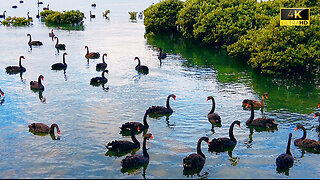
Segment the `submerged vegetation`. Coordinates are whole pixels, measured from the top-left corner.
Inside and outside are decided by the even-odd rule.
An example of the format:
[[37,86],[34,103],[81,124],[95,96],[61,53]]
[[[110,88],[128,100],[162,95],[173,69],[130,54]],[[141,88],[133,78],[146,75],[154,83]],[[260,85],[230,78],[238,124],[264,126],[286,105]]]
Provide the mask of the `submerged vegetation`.
[[110,12],[110,10],[106,10],[103,14],[104,17],[108,19],[108,15]]
[[44,10],[46,11],[40,12],[41,20],[42,18],[45,22],[47,26],[61,27],[64,29],[72,29],[81,30],[85,27],[83,27],[83,23],[84,13],[83,13],[78,10],[64,11],[63,13],[56,11],[48,10]]
[[130,16],[130,20],[136,20],[136,18],[137,12],[133,11],[134,12],[128,12]]
[[[179,32],[184,38],[197,40],[209,46],[220,47],[227,50],[230,55],[237,57],[242,61],[246,61],[251,67],[265,74],[281,75],[297,73],[302,74],[307,72],[312,74],[320,72],[320,36],[319,32],[320,28],[320,1],[304,0],[278,0],[259,2],[255,0],[224,0],[216,1],[212,0],[208,1],[202,0],[187,0],[184,2],[176,0],[164,0],[147,8],[144,12],[147,37],[154,34],[162,31]],[[280,26],[279,18],[280,8],[294,8],[292,7],[311,8],[311,17],[310,26]]]
[[5,20],[1,22],[3,25],[10,26],[10,25],[15,26],[27,26],[31,24],[32,20],[33,19],[29,19],[24,17],[12,17],[8,16]]

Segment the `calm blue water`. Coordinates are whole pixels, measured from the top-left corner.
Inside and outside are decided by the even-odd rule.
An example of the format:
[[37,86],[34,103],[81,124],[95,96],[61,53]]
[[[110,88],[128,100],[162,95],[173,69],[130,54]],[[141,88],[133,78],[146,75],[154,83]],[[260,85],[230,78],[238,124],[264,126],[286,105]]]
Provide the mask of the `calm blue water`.
[[[25,16],[28,11],[34,20],[33,25],[26,27],[5,27],[0,24],[0,88],[6,93],[5,101],[0,107],[0,177],[5,178],[224,178],[317,178],[320,171],[318,166],[319,154],[304,153],[292,144],[291,149],[295,162],[288,175],[276,173],[275,157],[285,152],[289,132],[293,132],[293,140],[302,136],[302,131],[293,131],[297,123],[304,124],[308,131],[307,138],[318,139],[318,133],[314,130],[318,120],[313,117],[313,113],[320,110],[315,107],[319,101],[320,85],[318,80],[292,83],[258,75],[245,65],[219,51],[203,48],[193,42],[183,42],[165,37],[157,37],[148,40],[144,38],[144,28],[143,21],[139,19],[135,22],[130,22],[128,11],[142,11],[155,1],[105,0],[89,1],[63,0],[47,0],[38,7],[40,11],[50,3],[50,9],[60,11],[78,9],[87,17],[84,21],[85,29],[81,31],[71,31],[54,28],[54,32],[59,38],[59,42],[66,44],[66,61],[68,65],[67,71],[51,71],[51,65],[62,60],[63,50],[58,53],[48,35],[51,29],[34,17],[38,11],[37,0],[25,0],[22,5],[17,1],[0,0],[0,14],[5,10],[9,16]],[[105,144],[116,139],[130,139],[119,134],[119,127],[124,123],[130,121],[142,121],[145,110],[151,105],[164,105],[168,94],[176,94],[176,102],[172,98],[170,102],[174,112],[167,122],[164,117],[158,119],[148,118],[150,127],[148,132],[153,134],[155,139],[148,141],[147,146],[150,160],[144,175],[142,168],[130,174],[121,172],[121,161],[124,157],[111,157],[105,156],[106,151]],[[234,133],[238,141],[231,158],[225,153],[216,154],[207,152],[207,146],[203,142],[202,149],[207,158],[206,164],[199,175],[183,176],[182,160],[189,154],[196,152],[196,143],[200,137],[208,135],[209,139],[228,136],[229,125],[235,120],[240,120],[242,124],[241,128],[235,126]],[[279,130],[274,132],[255,132],[251,135],[245,124],[251,113],[242,109],[241,103],[244,98],[259,99],[264,92],[270,93],[264,115],[275,119],[279,124]],[[96,63],[100,63],[101,59],[90,60],[89,65],[84,57],[86,44],[90,50],[108,54],[106,61],[108,65],[108,90],[90,85],[90,79],[102,74],[95,70]],[[50,136],[36,136],[28,131],[28,125],[34,122],[40,122],[50,125],[57,122],[61,131],[61,140],[53,141]],[[212,104],[205,99],[210,95],[216,98],[216,111],[222,118],[222,128],[215,128],[215,134],[211,130],[211,126],[206,117]],[[44,77],[45,90],[42,95],[46,100],[45,104],[40,101],[39,94],[30,90],[29,82],[37,79],[41,73]],[[5,74],[5,66],[16,65],[21,54],[26,58],[21,62],[27,70],[22,76]],[[141,60],[142,64],[147,65],[150,71],[148,75],[138,75],[134,68],[137,63],[134,59],[137,55]],[[44,45],[29,50],[27,33],[32,34],[32,39],[42,41]],[[157,46],[169,53],[167,59],[160,64],[157,58]],[[109,21],[103,18],[101,13],[110,8]],[[89,10],[96,15],[95,19],[89,19]],[[255,111],[256,117],[261,117],[261,111]],[[90,7],[91,3],[97,3],[97,8]],[[142,142],[143,138],[141,134],[136,137]],[[14,4],[18,5],[17,9],[10,8]],[[136,154],[142,154],[142,148]]]

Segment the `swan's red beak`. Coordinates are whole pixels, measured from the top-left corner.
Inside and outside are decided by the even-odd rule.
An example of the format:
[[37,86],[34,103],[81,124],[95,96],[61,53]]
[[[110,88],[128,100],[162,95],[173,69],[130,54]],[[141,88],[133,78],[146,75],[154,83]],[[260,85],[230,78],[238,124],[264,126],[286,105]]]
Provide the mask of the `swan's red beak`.
[[318,105],[318,108],[320,108],[320,102]]
[[20,58],[24,59],[26,58],[22,57]]
[[2,92],[0,92],[3,97],[4,97],[4,93]]
[[247,104],[246,107],[247,109],[249,106],[249,104]]
[[176,100],[176,97],[173,97],[174,100]]
[[294,131],[298,130],[298,127],[296,127]]
[[210,144],[208,140],[207,144],[209,145]]
[[155,138],[151,135],[151,137],[149,138],[153,139]]
[[43,76],[41,79],[44,80]]
[[239,128],[241,128],[240,123],[239,126],[238,124]]
[[137,131],[140,131],[140,127],[137,127]]
[[209,99],[210,98],[207,98],[207,102]]
[[318,116],[315,114],[314,117],[315,118]]
[[61,136],[59,131],[58,133],[57,131],[58,136],[60,137]]

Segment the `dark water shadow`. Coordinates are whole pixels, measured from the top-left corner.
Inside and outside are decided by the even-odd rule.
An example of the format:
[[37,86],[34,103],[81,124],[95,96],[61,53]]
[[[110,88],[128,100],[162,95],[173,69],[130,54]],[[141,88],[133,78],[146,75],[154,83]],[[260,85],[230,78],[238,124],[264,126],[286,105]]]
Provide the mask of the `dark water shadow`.
[[245,140],[244,144],[245,143],[247,148],[252,148],[253,137],[254,131],[259,132],[270,132],[275,133],[273,132],[278,131],[278,127],[267,128],[265,127],[261,127],[247,126],[247,127],[249,130],[249,136],[248,140]]
[[137,154],[136,153],[138,150],[139,152],[140,147],[133,150],[124,152],[112,151],[114,150],[108,150],[105,154],[105,156],[112,157],[121,157],[129,153],[131,153],[131,155]]
[[[283,109],[296,113],[307,114],[312,113],[316,102],[320,102],[320,73],[312,76],[307,74],[300,76],[291,76],[287,77],[283,76],[279,77],[264,75],[254,70],[246,63],[246,59],[236,58],[229,56],[225,50],[221,49],[217,49],[211,46],[207,46],[198,41],[186,40],[181,37],[180,35],[168,34],[157,34],[152,37],[147,37],[147,43],[153,47],[162,47],[163,50],[172,54],[178,54],[182,56],[184,60],[182,64],[186,71],[193,71],[196,69],[202,69],[211,68],[216,74],[216,78],[218,82],[223,84],[238,83],[242,84],[254,90],[255,94],[260,97],[266,92],[268,92],[269,98],[267,103],[268,107],[268,111]],[[211,76],[201,75],[201,78],[211,78]],[[155,49],[155,55],[157,52]]]
[[157,120],[162,119],[160,118],[165,117],[166,125],[168,128],[173,129],[174,129],[176,125],[174,124],[176,123],[170,123],[169,118],[172,114],[172,113],[170,114],[161,114],[163,115],[159,114],[149,114],[149,117]]
[[35,135],[38,136],[45,136],[50,135],[51,139],[54,140],[60,140],[60,136],[56,136],[55,133],[44,133],[34,132],[33,130],[29,128],[29,132],[30,132]]
[[38,95],[40,102],[45,103],[46,103],[46,99],[43,95],[43,91],[45,90],[41,90],[31,89],[34,93],[38,93]]

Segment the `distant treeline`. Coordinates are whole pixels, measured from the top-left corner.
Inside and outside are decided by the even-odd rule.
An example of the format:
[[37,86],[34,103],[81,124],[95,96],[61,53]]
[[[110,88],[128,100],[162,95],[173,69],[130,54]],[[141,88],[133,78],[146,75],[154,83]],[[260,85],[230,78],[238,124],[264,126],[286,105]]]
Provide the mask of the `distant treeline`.
[[[186,0],[185,2],[177,0],[164,0],[147,8],[144,12],[145,20],[144,20],[147,36],[155,33],[166,32],[172,32],[181,33],[184,38],[198,40],[210,46],[217,46],[226,49],[229,54],[247,62],[248,64],[262,73],[280,75],[298,73],[319,73],[320,61],[320,0],[278,0],[258,2],[255,0]],[[310,26],[280,26],[280,8],[310,8],[311,15]]]

